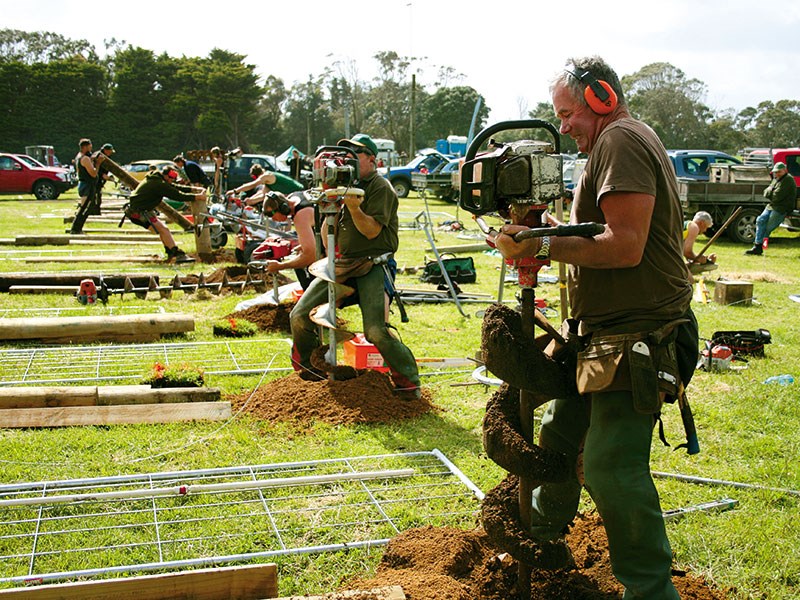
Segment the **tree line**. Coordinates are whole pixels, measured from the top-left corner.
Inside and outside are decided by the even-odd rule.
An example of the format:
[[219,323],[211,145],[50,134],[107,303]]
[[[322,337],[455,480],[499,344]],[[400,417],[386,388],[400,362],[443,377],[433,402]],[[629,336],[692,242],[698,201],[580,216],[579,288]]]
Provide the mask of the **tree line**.
[[[401,150],[434,145],[435,140],[452,134],[467,135],[477,101],[481,100],[475,131],[486,125],[490,108],[477,90],[459,83],[464,78],[449,67],[440,67],[435,83],[429,86],[411,85],[416,60],[388,51],[376,53],[377,76],[366,82],[359,75],[355,61],[335,61],[322,72],[288,87],[282,79],[270,75],[262,80],[244,55],[216,48],[205,57],[173,57],[113,40],[107,42],[103,59],[87,40],[72,40],[55,33],[1,29],[0,38],[0,129],[3,133],[3,151],[22,152],[26,145],[45,144],[54,146],[62,160],[74,156],[80,137],[91,137],[96,144],[114,143],[121,161],[174,155],[184,150],[240,147],[248,153],[278,153],[292,144],[309,153],[322,144],[333,144],[346,132],[368,131],[373,137],[394,139]],[[743,147],[779,147],[797,145],[800,135],[800,102],[795,100],[767,101],[740,111],[713,111],[703,103],[707,86],[668,63],[653,63],[621,79],[631,112],[652,126],[668,148],[709,148],[735,153]],[[541,102],[525,116],[556,122],[550,102]],[[573,140],[562,138],[562,149],[575,151]]]
[[[26,145],[51,144],[62,159],[75,155],[79,138],[88,136],[98,145],[107,142],[113,143],[121,160],[172,156],[180,150],[241,147],[245,152],[278,153],[293,144],[305,152],[313,152],[319,145],[336,143],[348,128],[352,135],[362,130],[377,138],[395,139],[398,150],[432,145],[436,139],[454,134],[466,136],[479,95],[472,87],[448,84],[454,77],[451,69],[442,69],[437,84],[430,89],[409,84],[413,61],[390,51],[377,53],[378,75],[372,82],[360,79],[354,62],[337,61],[323,72],[289,87],[278,77],[268,76],[262,81],[244,55],[216,48],[206,57],[173,57],[114,41],[106,42],[106,57],[101,59],[94,47],[85,40],[71,40],[54,33],[0,29],[0,107],[0,129],[3,133],[3,151],[22,152]],[[477,126],[482,128],[490,111],[482,97]],[[413,145],[410,134],[412,95],[415,127]]]

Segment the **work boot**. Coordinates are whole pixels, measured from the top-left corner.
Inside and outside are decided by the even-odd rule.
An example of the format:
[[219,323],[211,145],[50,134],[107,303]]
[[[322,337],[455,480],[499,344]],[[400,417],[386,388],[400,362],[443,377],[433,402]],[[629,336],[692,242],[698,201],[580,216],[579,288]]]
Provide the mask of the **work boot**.
[[302,380],[307,381],[319,381],[327,379],[327,374],[311,366],[303,367],[303,370],[298,371],[298,375]]
[[194,262],[195,259],[185,254],[186,253],[176,246],[168,250],[168,260],[175,258],[175,264],[181,264]]
[[406,401],[411,401],[421,399],[422,395],[421,387],[394,387],[394,395],[400,399]]
[[755,244],[752,248],[746,251],[745,250],[745,254],[750,255],[762,255],[763,253],[763,249],[760,244]]

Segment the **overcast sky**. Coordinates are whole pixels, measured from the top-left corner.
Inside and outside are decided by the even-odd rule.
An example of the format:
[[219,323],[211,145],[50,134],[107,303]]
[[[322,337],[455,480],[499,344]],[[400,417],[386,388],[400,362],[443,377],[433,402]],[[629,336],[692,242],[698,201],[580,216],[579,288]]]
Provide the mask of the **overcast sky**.
[[419,58],[417,80],[424,85],[435,81],[439,66],[451,67],[464,78],[455,83],[472,86],[483,95],[492,111],[489,122],[521,118],[521,110],[549,100],[548,83],[569,57],[599,54],[623,77],[653,62],[667,62],[707,85],[706,103],[713,109],[742,109],[765,100],[800,99],[800,2],[760,4],[751,0],[663,0],[659,2],[618,0],[557,2],[507,0],[503,2],[436,0],[337,1],[333,0],[193,2],[34,0],[0,0],[1,27],[31,31],[47,31],[91,42],[102,56],[110,38],[173,56],[205,56],[215,47],[246,55],[261,76],[274,75],[283,79],[287,87],[316,75],[333,62],[355,60],[360,78],[370,80],[376,73],[375,53],[388,50]]

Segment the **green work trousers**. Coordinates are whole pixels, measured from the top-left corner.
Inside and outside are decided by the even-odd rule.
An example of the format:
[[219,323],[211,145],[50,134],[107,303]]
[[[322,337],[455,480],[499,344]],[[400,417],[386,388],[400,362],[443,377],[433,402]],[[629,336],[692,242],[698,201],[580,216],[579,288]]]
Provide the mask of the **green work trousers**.
[[[612,569],[616,577],[626,588],[622,599],[679,600],[679,596],[671,581],[672,556],[657,492],[650,473],[650,450],[654,420],[653,415],[637,413],[634,409],[631,391],[593,393],[589,400],[553,400],[542,418],[540,445],[564,453],[576,465],[581,442],[584,438],[583,463],[585,485],[603,521],[608,536]],[[533,492],[532,536],[543,541],[557,538],[576,514],[581,488],[575,473],[564,483],[542,485]]]
[[[365,275],[348,281],[348,286],[354,283],[358,293],[358,300],[362,315],[364,333],[367,340],[376,346],[386,363],[390,368],[393,381],[398,388],[411,389],[419,387],[420,380],[416,361],[410,349],[390,333],[385,321],[384,270],[380,265],[376,265]],[[328,282],[318,278],[312,281],[290,314],[290,320],[293,342],[292,360],[296,369],[309,369],[311,353],[320,345],[317,326],[309,318],[310,311],[317,306],[328,301]]]

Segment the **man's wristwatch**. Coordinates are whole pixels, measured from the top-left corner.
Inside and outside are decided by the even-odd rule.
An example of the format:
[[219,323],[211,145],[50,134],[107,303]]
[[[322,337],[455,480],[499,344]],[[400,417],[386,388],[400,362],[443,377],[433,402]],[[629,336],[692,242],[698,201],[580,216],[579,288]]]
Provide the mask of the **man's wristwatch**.
[[549,260],[550,256],[550,252],[551,240],[549,236],[543,236],[541,239],[541,243],[539,251],[535,254],[535,258],[542,261]]

